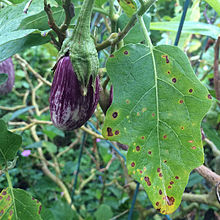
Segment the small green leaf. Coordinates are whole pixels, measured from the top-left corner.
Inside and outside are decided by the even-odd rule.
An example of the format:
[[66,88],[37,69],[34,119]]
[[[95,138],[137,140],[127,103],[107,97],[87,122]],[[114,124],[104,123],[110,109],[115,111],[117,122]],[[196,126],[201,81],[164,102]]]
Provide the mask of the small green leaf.
[[107,204],[102,204],[102,206],[101,204],[95,213],[96,220],[105,219],[111,219],[113,215],[113,213],[110,206],[106,205]]
[[57,146],[56,145],[52,143],[47,141],[43,141],[43,144],[42,144],[45,148],[46,146],[47,151],[51,153],[56,153],[57,151]]
[[6,165],[7,161],[10,161],[14,159],[18,150],[22,143],[22,137],[7,130],[7,128],[5,122],[2,120],[0,120],[0,167],[3,167],[1,166]]
[[120,1],[118,0],[119,3],[122,8],[129,18],[130,17],[137,11],[137,6],[135,1],[133,0],[120,0]]
[[181,201],[182,194],[186,186],[190,172],[203,163],[204,159],[200,127],[201,121],[211,105],[211,97],[207,90],[200,82],[195,75],[185,54],[177,47],[166,45],[154,47],[152,51],[147,46],[139,44],[130,44],[111,55],[107,62],[107,71],[114,88],[114,95],[113,102],[108,110],[102,132],[104,137],[128,145],[129,149],[127,155],[127,165],[129,174],[133,175],[134,179],[141,183],[145,189],[154,207],[159,210],[162,214],[168,214],[174,212],[178,207]]
[[8,78],[8,74],[4,73],[0,73],[0,85],[6,82]]
[[100,7],[101,8],[103,4],[107,2],[107,0],[95,0],[95,6]]
[[41,208],[41,203],[37,200],[33,198],[25,191],[21,189],[13,189],[13,191],[12,191],[8,188],[4,189],[3,189],[0,195],[0,219],[4,220],[8,219],[23,220],[41,220],[40,214]]

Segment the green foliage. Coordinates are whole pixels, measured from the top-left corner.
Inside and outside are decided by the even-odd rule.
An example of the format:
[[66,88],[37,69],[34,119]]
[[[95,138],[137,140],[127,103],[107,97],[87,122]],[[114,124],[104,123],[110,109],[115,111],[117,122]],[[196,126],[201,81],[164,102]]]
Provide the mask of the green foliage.
[[[111,140],[118,141],[129,146],[127,157],[127,165],[129,173],[138,181],[143,185],[154,207],[164,214],[172,213],[180,204],[182,194],[186,186],[190,172],[196,167],[203,163],[203,148],[201,140],[200,124],[203,117],[210,107],[211,103],[210,96],[206,88],[199,82],[194,73],[185,54],[177,47],[163,45],[154,47],[152,53],[147,46],[138,44],[125,46],[111,56],[107,62],[107,70],[112,83],[114,87],[114,100],[107,113],[105,123],[103,129],[103,136]],[[196,111],[199,105],[200,111]]]
[[15,134],[7,130],[7,128],[5,122],[2,120],[0,120],[0,166],[2,170],[3,166],[7,166],[7,162],[14,159],[19,148],[21,146],[22,140],[21,136]]
[[41,220],[40,214],[41,210],[41,203],[37,200],[30,196],[26,191],[19,189],[13,189],[6,188],[8,189],[3,189],[0,195],[1,200],[0,201],[0,216],[2,220],[10,219],[17,220],[31,220],[29,219],[36,220]]
[[120,0],[119,3],[122,8],[129,18],[130,17],[137,11],[137,6],[135,1],[133,0]]
[[95,213],[95,216],[97,220],[102,219],[111,219],[113,216],[113,214],[110,206],[104,204],[100,206]]

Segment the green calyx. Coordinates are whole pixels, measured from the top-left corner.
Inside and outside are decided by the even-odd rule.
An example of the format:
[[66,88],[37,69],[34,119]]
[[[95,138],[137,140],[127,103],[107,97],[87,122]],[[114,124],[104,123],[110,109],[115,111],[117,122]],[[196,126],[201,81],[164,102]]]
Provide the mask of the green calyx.
[[84,0],[77,23],[73,32],[70,37],[65,40],[61,49],[60,53],[60,57],[65,55],[68,51],[73,67],[73,68],[82,86],[83,94],[86,95],[87,91],[85,90],[92,75],[93,82],[95,82],[95,79],[98,72],[99,64],[98,56],[94,41],[90,34],[90,22],[92,13],[93,5],[95,0]]

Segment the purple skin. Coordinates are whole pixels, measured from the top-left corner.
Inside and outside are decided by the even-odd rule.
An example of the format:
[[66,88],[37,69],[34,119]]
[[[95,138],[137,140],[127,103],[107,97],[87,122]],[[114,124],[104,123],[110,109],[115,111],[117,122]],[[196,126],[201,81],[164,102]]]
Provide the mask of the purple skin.
[[14,70],[14,66],[11,58],[9,58],[0,63],[0,74],[7,74],[8,76],[8,78],[6,82],[0,85],[0,95],[5,95],[7,93],[11,92],[12,89],[14,85],[15,74]]
[[50,109],[51,119],[55,127],[56,127],[62,130],[70,131],[80,127],[91,117],[94,112],[98,102],[99,98],[99,91],[100,87],[99,82],[99,77],[96,78],[95,89],[95,93],[93,90],[92,83],[92,79],[91,77],[87,89],[87,95],[83,96],[81,92],[81,86],[73,69],[69,56],[65,56],[59,60],[56,68],[54,77],[51,89],[49,103],[50,101]]

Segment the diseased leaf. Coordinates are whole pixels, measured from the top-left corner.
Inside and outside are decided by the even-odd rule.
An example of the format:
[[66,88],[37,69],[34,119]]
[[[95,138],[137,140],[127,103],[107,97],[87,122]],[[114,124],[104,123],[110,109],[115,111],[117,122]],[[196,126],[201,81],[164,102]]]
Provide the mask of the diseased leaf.
[[5,122],[2,120],[0,120],[0,169],[2,169],[3,165],[6,165],[7,161],[13,160],[14,159],[19,148],[21,146],[22,140],[21,136],[20,136],[9,131],[7,129]]
[[177,47],[165,45],[154,47],[152,53],[147,46],[139,44],[131,44],[122,48],[110,57],[107,62],[107,71],[114,88],[114,95],[113,102],[107,113],[103,129],[103,136],[111,140],[120,142],[129,146],[127,157],[127,165],[129,173],[139,182],[143,185],[154,207],[159,210],[162,214],[168,214],[174,212],[180,204],[182,195],[188,180],[190,172],[196,167],[200,166],[203,162],[203,148],[201,138],[200,125],[202,119],[210,107],[211,103],[211,97],[208,93],[207,89],[202,85],[195,75],[185,54]]
[[133,0],[118,0],[119,3],[122,8],[129,18],[130,17],[137,11],[137,6],[135,1]]
[[0,195],[0,219],[4,220],[8,219],[13,220],[41,220],[40,214],[41,208],[41,203],[37,200],[33,198],[25,191],[21,189],[13,189],[13,191],[10,190],[12,189],[7,188],[3,189]]

